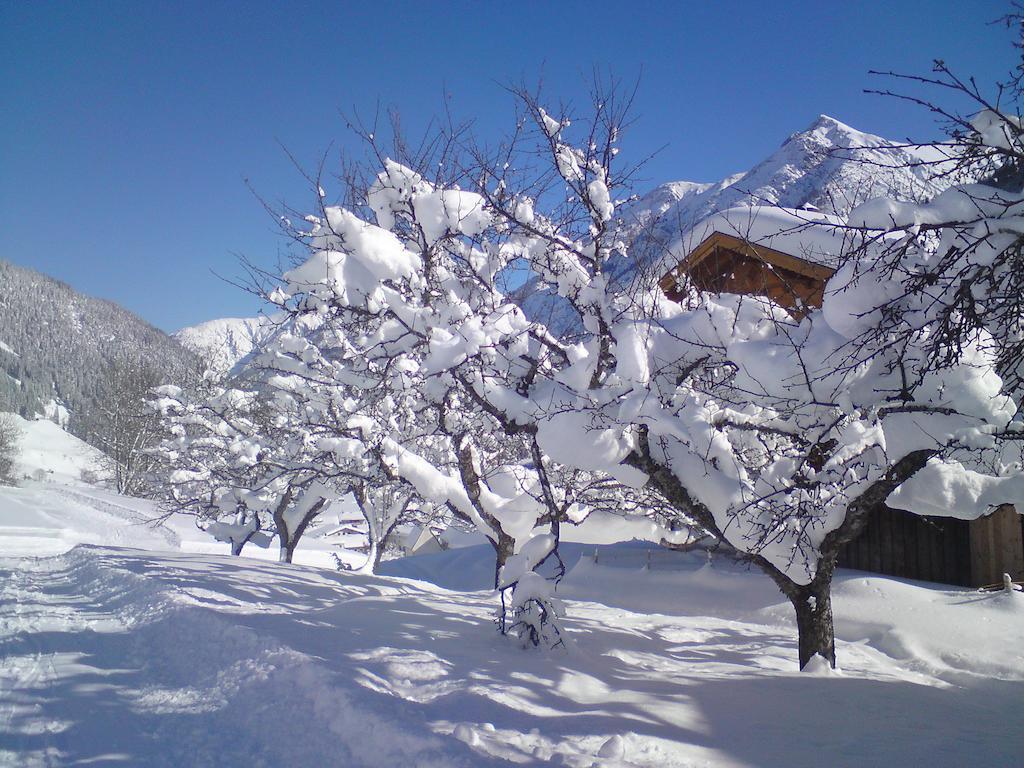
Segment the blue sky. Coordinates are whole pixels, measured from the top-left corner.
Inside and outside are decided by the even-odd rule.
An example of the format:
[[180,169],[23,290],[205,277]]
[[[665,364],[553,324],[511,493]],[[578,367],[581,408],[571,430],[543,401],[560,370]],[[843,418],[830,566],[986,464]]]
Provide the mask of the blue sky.
[[443,107],[446,90],[456,116],[475,119],[477,134],[494,138],[506,129],[513,105],[500,84],[543,77],[547,94],[580,102],[588,73],[596,66],[629,80],[642,75],[634,125],[623,147],[636,159],[667,144],[646,172],[650,185],[677,179],[711,181],[751,166],[824,112],[863,130],[892,137],[934,137],[937,128],[925,112],[861,92],[873,84],[869,68],[926,74],[935,56],[986,84],[1002,77],[1014,62],[1006,29],[988,23],[1007,11],[1010,4],[985,0],[901,2],[535,3],[530,2],[310,3],[138,2],[0,3],[0,257],[47,273],[87,293],[117,301],[166,331],[216,317],[256,314],[259,302],[213,275],[239,276],[238,254],[272,267],[283,248],[282,238],[243,180],[268,199],[303,207],[312,198],[280,144],[311,168],[332,143],[335,151],[355,146],[338,110],[372,112],[377,102],[399,108],[406,126],[422,126]]

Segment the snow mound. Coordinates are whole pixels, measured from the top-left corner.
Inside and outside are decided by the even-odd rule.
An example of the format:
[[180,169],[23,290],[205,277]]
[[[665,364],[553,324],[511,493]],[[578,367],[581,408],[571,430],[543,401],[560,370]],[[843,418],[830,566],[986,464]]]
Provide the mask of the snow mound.
[[[430,731],[428,725],[408,711],[400,715],[358,686],[345,685],[313,655],[249,624],[242,616],[273,615],[256,607],[258,580],[243,588],[243,581],[260,574],[242,570],[219,588],[206,580],[219,566],[199,559],[152,560],[115,551],[80,548],[64,556],[5,574],[2,605],[46,605],[42,610],[3,616],[0,642],[6,654],[0,676],[13,684],[18,696],[5,709],[5,739],[0,745],[0,763],[27,766],[87,762],[159,766],[202,765],[405,765],[424,768],[485,765]],[[55,648],[69,641],[77,652],[30,651],[22,637],[50,638]],[[338,604],[381,594],[371,586],[354,585],[335,594]],[[290,738],[265,727],[268,717],[279,718]],[[326,586],[325,580],[299,577],[293,583]],[[169,581],[150,577],[152,568],[174,577]],[[48,726],[41,730],[34,723],[43,712]],[[67,599],[65,590],[72,590],[78,599]],[[293,621],[278,618],[279,628]]]

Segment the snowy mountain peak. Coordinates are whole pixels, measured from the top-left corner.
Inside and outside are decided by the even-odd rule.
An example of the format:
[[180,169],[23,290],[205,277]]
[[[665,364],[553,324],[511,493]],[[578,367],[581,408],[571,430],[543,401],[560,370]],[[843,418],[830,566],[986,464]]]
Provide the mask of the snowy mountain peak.
[[[804,130],[791,135],[771,154],[748,171],[731,175],[714,184],[677,181],[660,185],[620,210],[630,246],[629,257],[612,266],[614,277],[625,285],[641,267],[659,261],[707,218],[731,209],[765,205],[791,209],[816,210],[824,214],[845,217],[854,206],[871,198],[884,196],[919,201],[930,199],[943,190],[947,182],[934,178],[934,170],[920,164],[923,159],[934,160],[925,150],[902,147],[899,143],[855,129],[830,115],[821,114]],[[572,328],[572,318],[553,296],[535,290],[535,284],[527,284],[520,297],[527,314],[546,321],[558,333]]]
[[[828,213],[844,215],[859,202],[878,196],[888,196],[913,200],[929,199],[944,188],[944,183],[933,178],[927,169],[912,166],[923,158],[919,151],[896,146],[897,142],[857,130],[828,115],[821,115],[805,130],[792,135],[773,153],[746,173],[727,178],[717,184],[685,186],[689,193],[681,195],[675,204],[664,209],[662,215],[671,227],[688,229],[710,215],[730,208],[765,204],[791,208],[812,206]],[[662,185],[659,190],[678,188],[678,184]]]
[[172,335],[180,344],[202,358],[213,371],[219,374],[226,373],[263,341],[274,326],[272,319],[266,316],[245,318],[219,318],[177,330]]
[[818,145],[839,148],[855,149],[867,147],[889,146],[894,143],[879,136],[860,131],[828,115],[822,114],[805,130],[792,135],[783,143],[783,147],[792,141],[803,141],[806,146]]
[[811,133],[817,131],[836,131],[852,135],[867,135],[831,116],[826,114],[820,114],[812,124],[803,133]]

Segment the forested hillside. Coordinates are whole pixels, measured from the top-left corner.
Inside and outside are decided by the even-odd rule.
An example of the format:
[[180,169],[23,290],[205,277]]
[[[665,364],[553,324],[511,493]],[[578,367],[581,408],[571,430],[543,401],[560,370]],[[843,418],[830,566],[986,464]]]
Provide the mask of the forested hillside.
[[198,358],[170,337],[113,302],[82,295],[65,284],[33,270],[0,260],[0,411],[15,412],[29,419],[39,412],[60,420],[59,406],[67,409],[67,427],[73,433],[87,438],[95,409],[110,393],[112,372],[119,366],[141,364],[165,375],[168,380],[178,380],[199,368]]

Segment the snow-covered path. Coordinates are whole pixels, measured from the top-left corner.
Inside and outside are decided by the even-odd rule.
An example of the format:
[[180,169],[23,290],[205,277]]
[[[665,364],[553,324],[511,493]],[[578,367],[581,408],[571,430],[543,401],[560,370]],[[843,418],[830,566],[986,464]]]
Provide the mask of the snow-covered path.
[[[581,560],[566,584],[575,648],[569,652],[529,653],[502,640],[490,628],[491,597],[485,592],[452,592],[427,583],[387,577],[364,577],[227,557],[83,546],[57,557],[8,559],[0,562],[0,765],[347,766],[536,764],[548,761],[575,766],[1019,765],[1024,739],[1016,713],[1024,696],[1019,634],[1021,607],[1012,595],[976,596],[872,578],[844,578],[837,591],[843,676],[795,673],[793,633],[784,609],[759,577],[729,568],[670,574],[619,572]],[[946,624],[959,608],[966,623],[936,638],[927,617]],[[965,641],[983,645],[958,656],[951,652]],[[901,628],[893,613],[917,618]],[[727,593],[737,600],[713,610]]]
[[342,612],[347,601],[378,598],[391,590],[361,585],[338,591],[300,573],[280,586],[260,586],[271,575],[197,557],[147,556],[127,551],[81,547],[61,557],[31,561],[7,561],[0,566],[0,688],[6,692],[0,704],[0,763],[7,765],[64,765],[88,762],[180,766],[267,765],[391,765],[441,766],[482,764],[466,748],[439,738],[401,699],[373,696],[343,680],[319,658],[280,641],[279,634],[298,639],[320,623],[291,613],[315,614],[322,605]]

